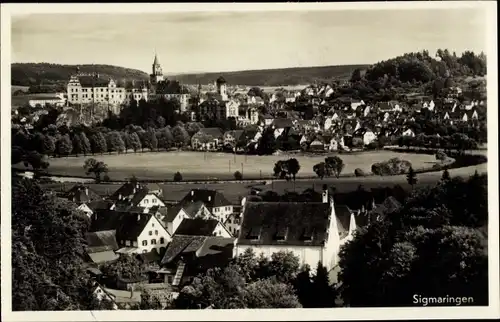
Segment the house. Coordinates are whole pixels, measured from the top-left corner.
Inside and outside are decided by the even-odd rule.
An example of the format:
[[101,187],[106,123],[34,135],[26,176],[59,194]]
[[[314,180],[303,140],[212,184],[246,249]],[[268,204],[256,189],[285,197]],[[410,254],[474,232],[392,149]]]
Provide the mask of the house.
[[135,254],[145,253],[155,249],[161,253],[163,248],[165,248],[171,239],[171,235],[162,224],[157,217],[152,214],[146,213],[134,213],[105,210],[94,213],[89,231],[94,232],[107,231],[112,230],[116,231],[116,240],[120,249],[117,250],[118,253]]
[[238,144],[239,143],[241,142],[241,138],[244,134],[244,130],[232,130],[224,133],[223,140],[224,147],[229,148],[232,150],[234,150]]
[[111,293],[107,292],[107,289],[97,283],[94,283],[92,294],[94,295],[96,299],[100,301],[105,300],[109,301],[112,303],[112,307],[115,311],[119,308],[117,303],[115,302],[116,296],[112,295]]
[[377,137],[373,131],[369,129],[365,128],[362,128],[355,132],[354,137],[356,137],[360,138],[365,146],[368,145],[373,142],[377,139]]
[[359,106],[364,105],[366,105],[364,101],[362,100],[352,99],[350,105],[350,106],[352,110],[356,110]]
[[65,197],[70,200],[74,202],[78,205],[77,209],[82,211],[90,217],[93,213],[93,211],[89,205],[91,203],[96,201],[103,200],[96,192],[81,184],[76,184],[78,185],[73,186],[70,190],[65,193]]
[[231,234],[223,224],[217,220],[211,218],[207,219],[198,217],[199,218],[185,218],[180,224],[176,230],[174,235],[181,235],[204,236],[218,236],[227,238],[231,238],[233,236]]
[[317,139],[316,139],[310,143],[309,146],[309,150],[314,151],[324,151],[325,147],[323,142]]
[[415,137],[415,133],[410,129],[409,128],[407,129],[402,132],[402,136],[404,136]]
[[226,198],[223,194],[219,192],[214,190],[202,189],[193,189],[179,202],[183,206],[191,202],[201,201],[206,207],[213,216],[221,222],[225,222],[228,216],[233,213],[233,206]]
[[158,184],[154,183],[140,183],[135,180],[130,180],[118,188],[108,199],[116,201],[124,199],[132,199],[135,194],[140,190],[147,189],[151,193],[155,194],[158,196],[162,196],[162,189]]
[[220,128],[203,128],[196,132],[191,139],[191,145],[193,149],[198,150],[207,150],[211,151],[216,150],[223,145],[223,134]]
[[138,190],[134,189],[133,194],[124,196],[119,194],[118,198],[111,207],[110,210],[122,211],[137,210],[144,212],[149,212],[150,209],[154,207],[165,207],[164,202],[159,198],[157,194],[151,192],[145,187],[138,185],[139,189]]
[[205,205],[202,201],[196,201],[192,202],[187,202],[183,204],[178,204],[167,209],[167,215],[163,219],[164,225],[169,233],[173,235],[176,231],[180,224],[184,219],[201,218],[213,218],[212,214]]
[[338,265],[338,253],[341,246],[351,239],[356,227],[354,214],[348,207],[334,204],[333,198],[328,195],[326,188],[322,195],[322,202],[310,202],[306,203],[292,202],[246,202],[243,207],[242,224],[240,233],[236,242],[234,256],[244,253],[248,248],[252,248],[257,254],[262,253],[267,257],[279,251],[292,251],[299,259],[301,264],[307,264],[314,269],[320,261],[329,270]]
[[99,265],[103,263],[115,261],[119,258],[119,255],[114,252],[119,249],[116,239],[116,230],[103,230],[105,231],[87,232],[86,235],[86,240],[87,244],[85,249],[86,253],[87,260],[95,264]]
[[161,262],[162,269],[156,272],[164,276],[164,281],[169,284],[174,288],[180,289],[185,284],[190,282],[198,274],[206,272],[210,268],[226,266],[232,259],[234,244],[235,239],[211,236],[199,236],[175,235],[169,245]]
[[230,101],[226,102],[226,117],[229,118],[234,117],[234,118],[238,117],[239,111],[240,102],[237,100],[231,99]]
[[241,226],[241,213],[236,211],[232,213],[232,214],[228,216],[226,221],[223,224],[227,229],[229,232],[233,237],[237,237],[239,233]]

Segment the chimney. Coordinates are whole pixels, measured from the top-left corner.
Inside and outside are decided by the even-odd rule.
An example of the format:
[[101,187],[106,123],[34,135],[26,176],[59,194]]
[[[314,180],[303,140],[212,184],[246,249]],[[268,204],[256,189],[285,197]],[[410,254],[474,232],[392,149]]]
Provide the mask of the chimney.
[[86,196],[88,196],[88,189],[86,186],[85,191]]
[[137,221],[140,221],[141,217],[141,216],[140,212],[137,216]]
[[327,203],[329,202],[328,189],[327,185],[325,183],[323,186],[322,197],[322,201],[323,203]]
[[211,199],[211,196],[208,196],[208,200],[210,203]]
[[191,196],[194,196],[194,190],[191,191]]
[[136,188],[134,186],[133,193],[134,195],[136,192]]
[[118,196],[118,200],[122,200],[122,196],[120,193]]

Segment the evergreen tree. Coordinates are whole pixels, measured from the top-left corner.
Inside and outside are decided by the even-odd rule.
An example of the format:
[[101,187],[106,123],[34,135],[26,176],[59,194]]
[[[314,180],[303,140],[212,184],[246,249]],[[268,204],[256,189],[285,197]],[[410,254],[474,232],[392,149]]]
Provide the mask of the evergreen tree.
[[418,181],[416,174],[413,169],[414,168],[410,167],[407,176],[407,181],[412,187],[413,188],[414,186]]
[[314,301],[312,301],[312,307],[319,308],[335,307],[335,293],[333,288],[330,284],[328,273],[327,269],[319,261],[316,272],[312,279],[312,296],[314,297]]
[[65,134],[60,137],[57,143],[57,148],[58,154],[62,156],[66,156],[70,154],[73,149],[73,147],[69,134]]

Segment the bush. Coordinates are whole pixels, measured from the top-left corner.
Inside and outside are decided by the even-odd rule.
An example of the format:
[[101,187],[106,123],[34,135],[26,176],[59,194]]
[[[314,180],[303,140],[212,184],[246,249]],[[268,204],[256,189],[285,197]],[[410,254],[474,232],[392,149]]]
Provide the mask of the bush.
[[110,182],[111,180],[109,176],[110,175],[105,174],[102,179],[103,182]]
[[173,179],[175,182],[179,182],[183,180],[181,179],[183,179],[181,174],[180,172],[176,172],[174,175]]
[[237,171],[235,172],[234,173],[234,178],[237,180],[242,180],[243,178],[243,176],[241,172]]
[[374,174],[383,176],[388,175],[395,175],[407,173],[411,166],[412,166],[410,162],[406,160],[402,160],[398,158],[393,158],[384,162],[376,163],[372,165],[372,171]]
[[439,151],[435,154],[436,160],[442,161],[446,160],[447,156],[443,151]]
[[356,168],[354,172],[355,176],[358,177],[364,177],[365,175],[364,171],[362,169],[358,168]]
[[366,146],[367,151],[368,150],[374,150],[379,148],[379,144],[375,141],[370,143]]

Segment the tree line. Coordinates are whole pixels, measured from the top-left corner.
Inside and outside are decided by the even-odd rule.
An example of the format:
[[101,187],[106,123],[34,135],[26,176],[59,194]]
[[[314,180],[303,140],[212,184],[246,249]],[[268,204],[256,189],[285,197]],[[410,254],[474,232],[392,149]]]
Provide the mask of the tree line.
[[477,141],[469,137],[465,134],[461,133],[455,133],[449,136],[430,135],[426,135],[421,133],[415,136],[400,136],[397,140],[397,144],[401,147],[419,147],[431,149],[442,149],[449,152],[451,151],[455,151],[460,154],[464,154],[468,150],[473,150],[478,149],[478,145]]

